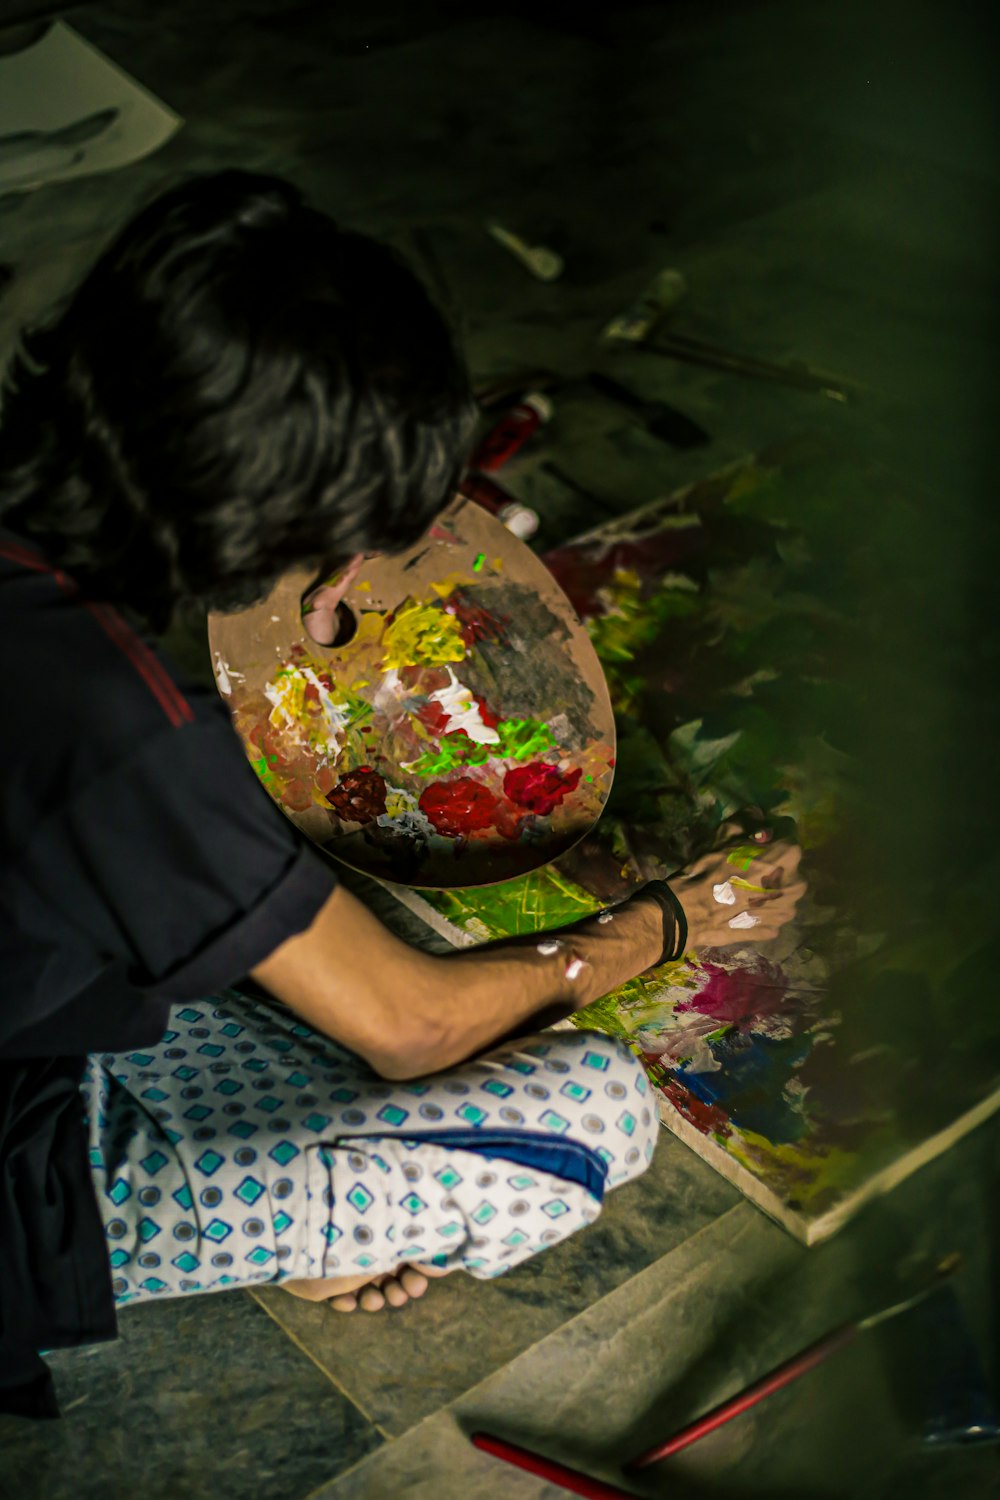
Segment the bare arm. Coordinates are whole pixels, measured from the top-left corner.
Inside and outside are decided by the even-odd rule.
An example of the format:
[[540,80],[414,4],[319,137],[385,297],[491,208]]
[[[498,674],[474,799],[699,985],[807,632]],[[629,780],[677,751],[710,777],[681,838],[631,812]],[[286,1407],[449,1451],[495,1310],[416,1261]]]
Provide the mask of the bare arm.
[[[308,930],[286,941],[253,971],[253,978],[319,1030],[364,1057],[381,1076],[396,1079],[417,1077],[449,1067],[517,1029],[528,1031],[585,1006],[658,961],[663,947],[662,913],[653,901],[635,899],[608,924],[585,923],[554,953],[539,952],[537,945],[503,944],[442,957],[422,953],[394,936],[347,889],[337,887]],[[582,962],[565,976],[575,956]]]
[[[390,1079],[416,1078],[454,1065],[505,1036],[540,1028],[585,1006],[658,963],[664,950],[663,916],[659,903],[639,893],[616,909],[611,922],[590,919],[569,930],[442,957],[425,954],[395,937],[347,890],[338,886],[307,930],[286,941],[253,971],[253,978],[317,1029],[364,1057],[379,1074]],[[747,862],[728,859],[734,840],[670,879],[687,915],[690,947],[734,943],[733,913],[752,915],[752,927],[739,926],[739,941],[768,941],[791,917],[806,885],[796,874],[801,850],[784,842],[752,854],[752,879],[746,880]],[[725,903],[717,892],[727,880],[733,885]]]

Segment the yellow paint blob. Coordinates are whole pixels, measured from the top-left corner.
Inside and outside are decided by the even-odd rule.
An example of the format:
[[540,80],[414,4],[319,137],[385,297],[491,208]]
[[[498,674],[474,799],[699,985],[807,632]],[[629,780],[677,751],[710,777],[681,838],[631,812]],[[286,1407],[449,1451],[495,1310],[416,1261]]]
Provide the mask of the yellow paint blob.
[[294,729],[298,728],[304,716],[306,681],[296,669],[286,669],[264,688],[265,695],[273,706],[269,721],[273,727],[280,728],[286,725]]
[[386,792],[386,815],[391,818],[398,818],[409,812],[413,811],[416,804],[413,795],[402,789],[387,785]]
[[430,587],[442,599],[446,598],[457,588],[470,586],[473,582],[465,572],[455,572],[448,575],[439,582],[431,582]]
[[387,671],[413,665],[442,665],[463,660],[467,653],[459,621],[435,605],[418,601],[407,601],[400,609],[392,623],[385,629],[382,642],[383,649],[382,670]]

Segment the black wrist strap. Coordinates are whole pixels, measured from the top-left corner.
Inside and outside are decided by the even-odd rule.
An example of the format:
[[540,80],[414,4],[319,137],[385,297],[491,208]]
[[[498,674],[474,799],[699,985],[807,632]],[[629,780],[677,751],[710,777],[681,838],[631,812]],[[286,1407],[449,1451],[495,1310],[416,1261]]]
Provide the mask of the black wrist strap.
[[682,905],[676,894],[665,880],[651,880],[636,890],[631,899],[641,896],[653,897],[660,906],[663,918],[664,949],[657,963],[663,964],[677,960],[686,952],[688,937],[688,925]]

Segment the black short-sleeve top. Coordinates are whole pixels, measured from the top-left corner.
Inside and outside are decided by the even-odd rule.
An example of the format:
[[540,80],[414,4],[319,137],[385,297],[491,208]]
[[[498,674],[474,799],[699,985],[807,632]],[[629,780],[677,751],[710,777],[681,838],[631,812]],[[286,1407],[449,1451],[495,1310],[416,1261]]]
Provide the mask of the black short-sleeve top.
[[[63,1215],[90,1212],[75,1186],[82,1119],[69,1131],[65,1120],[78,1114],[69,1093],[61,1096],[52,1079],[75,1076],[70,1059],[154,1043],[166,1029],[169,1004],[233,985],[285,940],[308,927],[337,882],[332,867],[275,807],[255,776],[216,690],[185,680],[150,638],[116,608],[90,601],[30,542],[0,527],[0,676],[4,702],[0,791],[0,1213],[0,1284],[13,1275],[10,1258],[29,1254],[13,1221],[12,1197],[24,1192],[24,1172],[56,1174]],[[0,1292],[0,1341],[13,1313],[11,1298]],[[68,1238],[56,1205],[52,1234]],[[63,1306],[56,1324],[73,1323]],[[43,1215],[31,1232],[45,1235]]]

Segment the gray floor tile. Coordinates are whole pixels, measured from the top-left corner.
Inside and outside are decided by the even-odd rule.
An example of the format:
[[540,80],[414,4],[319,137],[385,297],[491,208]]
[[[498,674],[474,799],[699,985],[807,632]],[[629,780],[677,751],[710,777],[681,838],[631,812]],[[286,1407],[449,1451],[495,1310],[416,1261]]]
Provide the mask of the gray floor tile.
[[737,1191],[664,1131],[651,1167],[639,1181],[611,1194],[597,1223],[494,1282],[478,1282],[460,1273],[435,1284],[423,1300],[390,1314],[343,1316],[320,1304],[295,1299],[278,1288],[262,1288],[253,1293],[371,1417],[391,1435],[401,1433],[456,1398],[726,1212],[739,1198]]
[[139,1495],[145,1500],[298,1500],[376,1448],[383,1440],[375,1427],[247,1295],[238,1290],[123,1309],[118,1342],[49,1355],[64,1416],[58,1421],[35,1422],[0,1416],[0,1497],[9,1500],[120,1500]]
[[988,1367],[996,1362],[990,1347],[991,1311],[988,1221],[994,1212],[996,1131],[980,1130],[859,1217],[828,1244],[807,1250],[744,1201],[455,1402],[320,1490],[311,1500],[369,1500],[397,1494],[416,1500],[555,1500],[557,1490],[472,1448],[470,1433],[486,1430],[641,1496],[688,1500],[707,1495],[766,1500],[874,1500],[897,1494],[928,1500],[996,1494],[997,1458],[995,1447],[932,1449],[921,1446],[916,1409],[901,1397],[900,1360],[915,1358],[901,1322],[865,1335],[792,1385],[641,1477],[624,1480],[620,1464],[732,1394],[839,1323],[892,1300],[898,1289],[897,1270],[909,1256],[911,1283],[916,1258],[956,1248],[967,1254],[957,1287]]

